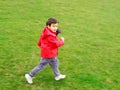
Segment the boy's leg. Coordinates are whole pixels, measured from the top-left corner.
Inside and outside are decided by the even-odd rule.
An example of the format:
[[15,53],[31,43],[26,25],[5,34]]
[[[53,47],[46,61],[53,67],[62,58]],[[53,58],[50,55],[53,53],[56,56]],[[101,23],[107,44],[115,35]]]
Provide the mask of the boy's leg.
[[58,63],[59,63],[57,59],[55,58],[51,58],[51,61],[50,59],[49,64],[54,72],[55,76],[59,76],[60,74],[60,72],[58,68]]
[[47,62],[49,61],[44,58],[41,58],[41,60],[39,64],[29,72],[29,75],[32,77],[38,72],[44,69],[49,62]]

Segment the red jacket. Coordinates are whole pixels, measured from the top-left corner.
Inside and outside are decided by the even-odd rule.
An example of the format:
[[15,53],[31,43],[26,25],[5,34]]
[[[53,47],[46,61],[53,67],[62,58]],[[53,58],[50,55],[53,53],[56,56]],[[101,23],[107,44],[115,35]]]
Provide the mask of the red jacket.
[[60,40],[59,42],[56,35],[56,32],[51,31],[48,27],[45,27],[42,32],[42,33],[38,42],[38,45],[41,49],[41,57],[46,58],[53,58],[57,56],[58,54],[58,47],[62,46],[63,44],[64,46],[64,41]]

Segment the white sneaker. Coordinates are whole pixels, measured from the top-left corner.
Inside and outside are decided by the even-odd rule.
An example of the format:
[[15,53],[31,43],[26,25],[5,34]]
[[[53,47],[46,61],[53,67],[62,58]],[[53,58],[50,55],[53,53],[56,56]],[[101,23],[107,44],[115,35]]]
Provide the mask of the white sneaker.
[[31,84],[33,83],[32,78],[29,74],[25,74],[25,77],[28,83]]
[[57,81],[61,79],[63,79],[67,76],[65,75],[61,75],[63,74],[60,75],[55,77],[56,82]]

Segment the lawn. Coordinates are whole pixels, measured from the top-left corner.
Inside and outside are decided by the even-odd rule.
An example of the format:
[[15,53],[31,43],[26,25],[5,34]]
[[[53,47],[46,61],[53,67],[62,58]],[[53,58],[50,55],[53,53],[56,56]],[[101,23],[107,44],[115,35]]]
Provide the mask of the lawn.
[[[28,0],[0,0],[0,90],[120,90],[120,29],[120,0],[60,0]],[[58,19],[60,23],[59,24],[59,28],[63,31],[60,36],[65,36],[65,45],[59,49],[59,54],[58,58],[60,62],[59,66],[61,73],[65,74],[67,75],[66,79],[59,81],[54,81],[54,75],[49,65],[41,72],[37,74],[34,79],[34,83],[30,85],[25,81],[24,74],[28,72],[35,66],[39,63],[40,57],[39,53],[40,51],[38,45],[37,47],[37,42],[39,38],[41,31],[45,25],[46,20],[50,17],[54,17]]]

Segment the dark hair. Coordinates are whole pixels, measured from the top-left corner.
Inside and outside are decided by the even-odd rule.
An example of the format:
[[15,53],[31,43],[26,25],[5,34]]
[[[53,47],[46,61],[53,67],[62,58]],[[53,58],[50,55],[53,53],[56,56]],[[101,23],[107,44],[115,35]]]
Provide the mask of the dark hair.
[[49,18],[46,23],[46,26],[49,26],[47,25],[51,26],[51,24],[55,24],[58,23],[58,20],[54,18]]

